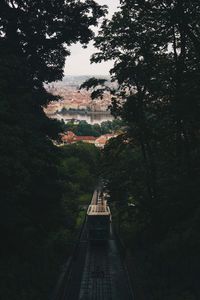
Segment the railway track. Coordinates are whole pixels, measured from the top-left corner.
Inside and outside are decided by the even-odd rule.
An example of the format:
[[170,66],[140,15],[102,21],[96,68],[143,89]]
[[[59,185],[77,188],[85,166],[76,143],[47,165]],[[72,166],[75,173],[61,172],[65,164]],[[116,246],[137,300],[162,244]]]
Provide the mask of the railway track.
[[133,300],[133,293],[129,283],[128,275],[125,267],[122,262],[115,240],[113,238],[112,231],[111,229],[110,239],[106,242],[101,243],[97,242],[88,244],[83,273],[81,283],[79,296],[77,300]]
[[85,264],[81,285],[79,297],[80,300],[93,299],[95,300],[100,299],[112,299],[112,291],[111,272],[110,263],[108,253],[107,245],[98,244],[88,245],[88,249]]
[[[79,242],[75,251],[67,274],[64,278],[61,291],[59,291],[59,296],[54,298],[54,300],[132,300],[134,299],[127,272],[120,255],[112,230],[112,226],[110,226],[110,233],[108,241],[98,241],[92,242],[88,241],[87,236],[86,223],[84,223],[80,237]],[[95,203],[97,194],[96,191],[93,196],[92,202]]]

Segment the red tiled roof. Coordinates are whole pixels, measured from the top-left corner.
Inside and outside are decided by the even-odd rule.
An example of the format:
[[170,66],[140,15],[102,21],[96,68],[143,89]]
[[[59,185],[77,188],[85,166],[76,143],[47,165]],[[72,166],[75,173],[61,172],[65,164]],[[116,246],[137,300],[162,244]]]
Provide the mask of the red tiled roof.
[[100,144],[105,144],[107,140],[105,136],[100,136],[97,140],[96,138],[96,142]]
[[64,135],[63,137],[62,135],[62,140],[68,141],[69,140],[73,140],[72,137],[70,137],[66,135]]
[[96,139],[96,137],[92,136],[76,136],[73,132],[69,131],[68,130],[65,134],[61,134],[61,137],[62,141],[70,143],[74,142],[83,141],[95,141]]
[[88,140],[95,141],[96,139],[96,137],[90,136],[76,136],[75,140],[77,141]]
[[71,131],[67,131],[66,134],[68,136],[73,137],[77,136]]
[[67,133],[61,135],[62,137],[60,138],[64,141],[68,142],[72,142],[76,137],[76,136],[73,132],[69,131],[65,132]]
[[97,138],[93,136],[76,136],[72,131],[68,131],[64,134],[61,134],[61,138],[63,142],[72,143],[82,141],[86,141],[90,142],[95,141],[95,144],[104,145],[107,141],[108,140],[113,137],[117,135],[113,134],[106,134],[101,136]]

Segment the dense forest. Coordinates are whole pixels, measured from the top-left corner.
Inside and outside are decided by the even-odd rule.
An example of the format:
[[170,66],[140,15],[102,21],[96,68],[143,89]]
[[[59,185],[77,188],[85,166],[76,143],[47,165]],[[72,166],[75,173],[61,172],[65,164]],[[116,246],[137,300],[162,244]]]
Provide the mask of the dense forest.
[[[200,181],[200,5],[198,0],[149,0],[121,0],[119,9],[110,20],[104,19],[95,42],[98,52],[93,55],[92,62],[99,62],[113,59],[115,63],[111,73],[113,80],[118,82],[119,88],[112,92],[112,114],[122,119],[123,131],[116,139],[111,139],[101,154],[93,145],[78,144],[61,148],[54,146],[52,141],[58,139],[60,132],[71,127],[63,128],[63,124],[46,118],[43,109],[49,102],[58,98],[45,91],[44,84],[62,79],[65,57],[71,54],[67,47],[79,41],[84,47],[94,36],[92,29],[106,13],[106,8],[100,6],[93,0],[78,1],[50,0],[1,0],[0,5],[0,231],[1,235],[0,262],[0,298],[8,300],[47,300],[52,293],[60,267],[71,253],[82,217],[80,207],[88,202],[99,175],[103,178],[110,196],[114,224],[125,250],[124,256],[129,263],[130,272],[138,299],[161,300],[200,300],[199,282],[200,270],[200,205],[199,201]],[[108,87],[93,90],[92,97],[99,97]]]
[[62,79],[65,57],[70,54],[68,46],[79,41],[85,46],[93,37],[92,26],[97,25],[98,20],[104,13],[105,9],[101,7],[92,0],[80,1],[72,0],[68,1],[60,0],[44,1],[30,0],[1,0],[0,5],[0,231],[1,235],[0,262],[1,269],[0,276],[0,298],[9,300],[48,299],[56,283],[59,266],[66,260],[76,234],[80,195],[84,196],[92,192],[95,175],[95,161],[98,156],[97,150],[90,147],[82,146],[79,150],[59,149],[53,145],[52,140],[58,138],[58,133],[62,131],[61,124],[47,118],[42,108],[57,98],[46,92],[43,84]]
[[[127,259],[132,254],[132,270],[135,275],[135,291],[139,285],[145,299],[173,300],[194,299],[200,299],[198,279],[200,275],[200,241],[199,237],[200,223],[200,206],[199,202],[200,182],[200,51],[200,5],[198,1],[171,0],[134,1],[122,0],[119,11],[113,15],[112,20],[104,20],[99,35],[95,40],[99,52],[94,54],[92,58],[92,62],[100,62],[104,60],[115,59],[115,64],[111,72],[113,80],[118,80],[119,88],[113,95],[113,105],[112,110],[114,114],[120,116],[127,125],[126,130],[118,138],[111,140],[104,150],[103,169],[102,173],[107,183],[114,209],[116,227],[126,248]],[[103,88],[98,89],[102,92]]]

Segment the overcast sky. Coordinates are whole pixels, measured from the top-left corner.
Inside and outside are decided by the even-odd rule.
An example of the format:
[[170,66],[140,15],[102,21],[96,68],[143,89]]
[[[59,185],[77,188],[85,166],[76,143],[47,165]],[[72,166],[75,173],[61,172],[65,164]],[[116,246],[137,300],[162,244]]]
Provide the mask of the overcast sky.
[[[87,48],[83,49],[79,43],[78,43],[70,48],[71,54],[66,60],[65,71],[65,75],[108,75],[109,71],[112,67],[113,66],[113,62],[105,62],[97,64],[90,64],[90,58],[93,53],[98,52],[96,51],[98,50],[93,47],[93,42],[90,42]],[[109,8],[109,17],[111,17],[113,13],[117,10],[117,6],[119,5],[119,0],[97,0],[95,1],[102,5],[106,4]]]

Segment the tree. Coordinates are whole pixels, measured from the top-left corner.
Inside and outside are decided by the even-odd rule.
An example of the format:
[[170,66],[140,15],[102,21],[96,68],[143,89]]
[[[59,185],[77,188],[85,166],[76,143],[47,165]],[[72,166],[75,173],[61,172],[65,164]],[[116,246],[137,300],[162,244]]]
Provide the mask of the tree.
[[[199,130],[199,107],[200,91],[198,83],[200,79],[199,40],[200,5],[198,1],[141,1],[137,0],[133,1],[120,1],[121,5],[119,11],[113,15],[112,20],[104,20],[95,45],[99,48],[99,52],[93,55],[92,62],[99,62],[103,60],[115,59],[114,67],[111,71],[112,78],[118,81],[120,87],[112,110],[117,114],[128,124],[127,133],[129,137],[128,144],[132,144],[133,154],[140,162],[140,172],[132,170],[133,174],[140,174],[139,180],[140,184],[130,190],[139,208],[139,212],[134,217],[136,218],[133,231],[138,231],[142,244],[136,238],[134,247],[139,248],[138,253],[148,248],[149,261],[147,262],[152,268],[152,273],[156,274],[154,280],[165,273],[172,277],[182,273],[186,263],[188,269],[195,265],[195,261],[189,261],[191,250],[187,242],[188,238],[194,242],[196,258],[199,246],[192,233],[188,228],[192,228],[199,210],[198,196],[199,192],[199,174],[200,168],[199,153],[200,149]],[[171,282],[169,278],[165,278],[172,292],[168,298],[172,300],[173,290],[176,298],[179,292],[182,296],[186,292],[180,282],[175,284]],[[191,278],[195,278],[196,271],[181,277],[184,282],[190,281],[192,288],[191,295],[198,295],[198,290],[195,283],[191,283]],[[167,296],[154,294],[153,299],[168,299]],[[129,168],[135,168],[134,163],[126,169],[127,177],[130,172]],[[178,258],[177,254],[184,248],[184,254]],[[177,263],[179,267],[170,265],[171,260]],[[111,184],[115,181],[108,176]],[[132,176],[131,181],[133,186],[135,183]],[[143,220],[143,211],[147,211]],[[199,264],[195,270],[200,269]],[[142,191],[141,186],[146,186]],[[143,162],[140,160],[142,154]],[[162,261],[168,262],[164,265]]]
[[[183,30],[183,21],[185,27],[190,28],[194,20],[198,22],[198,13],[199,7],[198,2],[194,1],[192,7],[185,1],[173,1],[170,5],[165,1],[153,1],[149,2],[143,1],[121,1],[121,10],[113,16],[111,21],[105,20],[103,24],[99,35],[96,39],[96,45],[101,51],[93,55],[92,61],[98,62],[102,60],[115,59],[116,63],[111,72],[120,85],[120,94],[125,103],[122,110],[120,105],[115,108],[123,118],[129,122],[133,136],[139,140],[146,166],[147,174],[147,183],[149,187],[149,196],[152,201],[157,196],[156,185],[156,161],[154,153],[161,135],[167,134],[175,137],[176,158],[181,172],[186,168],[185,160],[188,167],[187,174],[190,174],[190,153],[191,147],[194,142],[194,136],[199,119],[195,112],[199,111],[198,99],[199,87],[190,81],[194,78],[199,78],[199,63],[196,51],[194,56],[194,45],[190,39],[190,34]],[[160,124],[160,132],[156,129],[156,124]],[[195,89],[195,96],[191,90]]]
[[41,1],[1,0],[0,5],[0,189],[1,193],[0,202],[0,230],[3,243],[1,249],[1,264],[4,271],[4,280],[1,280],[1,298],[14,299],[47,299],[49,290],[54,280],[60,264],[63,260],[65,253],[59,250],[64,249],[65,241],[62,233],[66,231],[62,197],[64,189],[58,168],[59,164],[59,150],[52,144],[52,139],[56,139],[61,128],[60,123],[48,119],[44,113],[43,108],[50,101],[57,98],[48,93],[44,87],[44,83],[62,79],[65,57],[70,54],[67,47],[74,43],[79,41],[85,46],[89,40],[93,37],[92,26],[97,24],[97,19],[104,14],[105,8],[100,7],[94,0],[78,1],[73,0],[67,1],[63,0]]
[[[28,1],[14,0],[16,1],[2,0],[0,6],[0,30],[1,36],[0,40],[1,46],[1,69],[6,63],[12,70],[17,62],[23,70],[20,77],[22,82],[26,82],[26,86],[31,87],[34,92],[34,97],[39,99],[38,105],[45,105],[50,98],[42,86],[43,82],[51,82],[62,78],[63,74],[63,69],[65,61],[65,57],[70,54],[66,47],[78,41],[85,44],[94,36],[90,26],[97,25],[97,19],[104,14],[105,8],[101,7],[92,0],[83,1],[77,1],[71,0],[67,2],[63,0],[43,1]],[[13,77],[13,81],[9,83],[14,87],[19,86]],[[43,92],[43,97],[37,97],[39,92]]]

